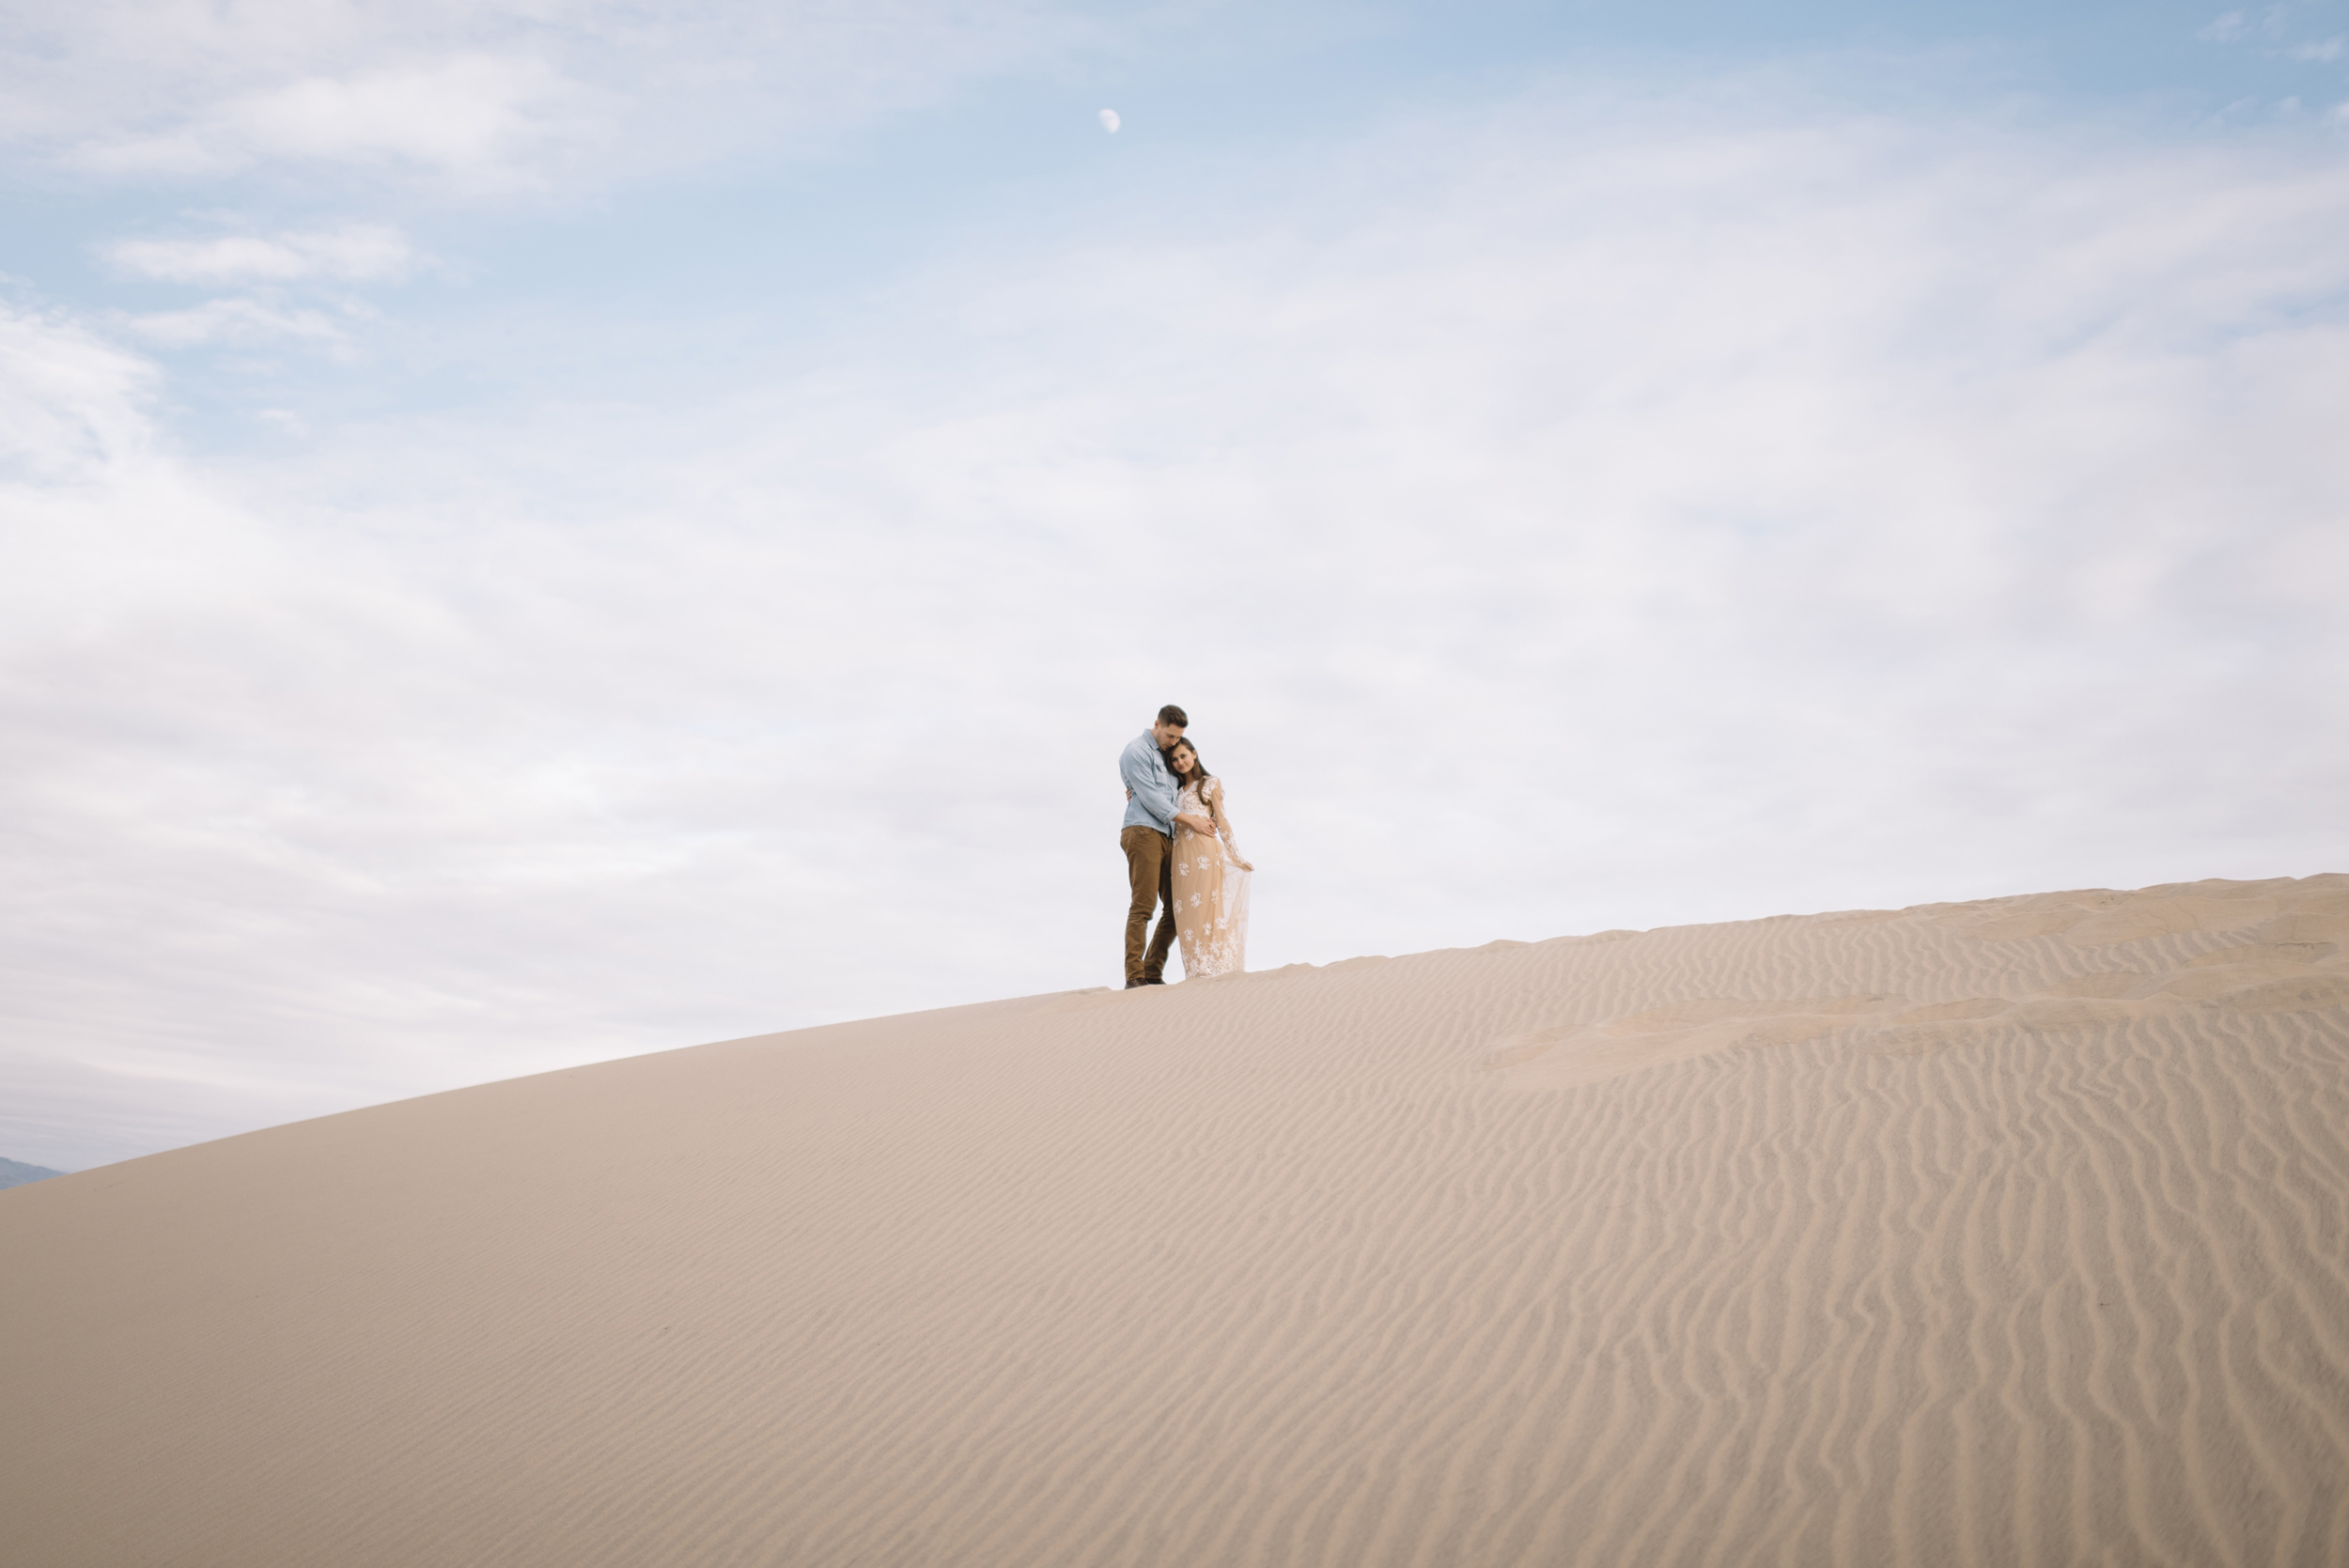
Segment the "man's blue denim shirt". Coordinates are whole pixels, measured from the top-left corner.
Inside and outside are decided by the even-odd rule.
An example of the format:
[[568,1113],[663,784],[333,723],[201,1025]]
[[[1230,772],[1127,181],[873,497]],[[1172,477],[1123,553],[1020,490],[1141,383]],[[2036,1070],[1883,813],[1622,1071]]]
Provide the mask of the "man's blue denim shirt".
[[1145,731],[1125,748],[1119,764],[1123,782],[1131,794],[1122,826],[1146,826],[1172,838],[1177,798],[1175,784],[1151,731]]

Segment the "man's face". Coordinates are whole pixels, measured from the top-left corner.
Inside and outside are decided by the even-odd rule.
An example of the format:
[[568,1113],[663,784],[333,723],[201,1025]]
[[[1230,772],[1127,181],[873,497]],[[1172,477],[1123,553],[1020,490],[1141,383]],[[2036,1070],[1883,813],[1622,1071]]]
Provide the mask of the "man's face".
[[1162,752],[1171,747],[1184,736],[1185,726],[1162,722],[1155,722],[1151,728],[1157,744]]

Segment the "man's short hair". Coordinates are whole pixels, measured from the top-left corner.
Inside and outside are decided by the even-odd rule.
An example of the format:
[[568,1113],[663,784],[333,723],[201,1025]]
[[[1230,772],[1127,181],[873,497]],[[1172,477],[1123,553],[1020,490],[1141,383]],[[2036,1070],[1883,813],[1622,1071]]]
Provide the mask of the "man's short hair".
[[1168,705],[1159,709],[1158,723],[1188,728],[1188,719],[1184,710],[1179,706]]

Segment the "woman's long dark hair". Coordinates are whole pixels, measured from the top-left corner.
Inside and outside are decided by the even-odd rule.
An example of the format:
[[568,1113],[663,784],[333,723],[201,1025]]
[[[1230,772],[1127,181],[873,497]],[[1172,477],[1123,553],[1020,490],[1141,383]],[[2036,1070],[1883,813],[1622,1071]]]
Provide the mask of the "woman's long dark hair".
[[[1196,784],[1202,786],[1213,777],[1206,768],[1194,745],[1187,739],[1181,739],[1168,750],[1167,760],[1170,772],[1174,774],[1179,786],[1188,784]],[[1183,749],[1190,749],[1193,754],[1192,769],[1190,774],[1176,772],[1174,767],[1174,753]]]

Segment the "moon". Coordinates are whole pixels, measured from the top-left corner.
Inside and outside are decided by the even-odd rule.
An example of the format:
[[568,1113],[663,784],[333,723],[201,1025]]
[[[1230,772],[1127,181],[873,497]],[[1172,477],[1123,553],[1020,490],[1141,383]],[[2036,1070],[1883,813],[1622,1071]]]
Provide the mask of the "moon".
[[1122,122],[1120,116],[1115,110],[1105,108],[1099,111],[1098,117],[1105,131],[1111,133],[1118,132]]

